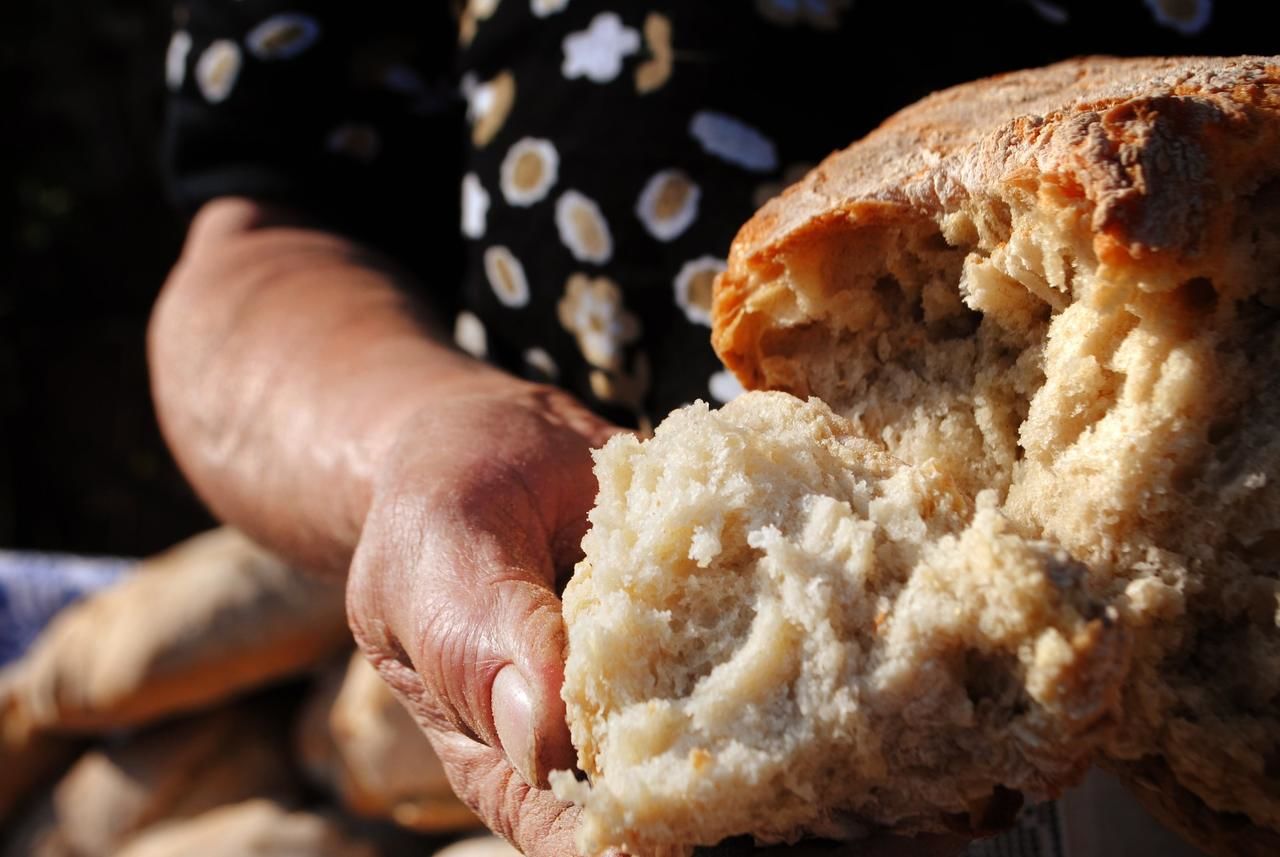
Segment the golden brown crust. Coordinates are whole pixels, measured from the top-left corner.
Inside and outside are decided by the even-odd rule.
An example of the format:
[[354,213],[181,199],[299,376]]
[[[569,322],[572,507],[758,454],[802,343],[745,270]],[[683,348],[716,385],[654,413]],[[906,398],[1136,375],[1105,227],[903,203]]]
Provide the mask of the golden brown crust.
[[826,159],[802,181],[768,203],[742,229],[733,243],[726,272],[718,279],[713,306],[713,343],[721,358],[749,389],[761,386],[759,340],[770,327],[787,324],[786,299],[777,280],[778,256],[831,229],[862,229],[905,220],[939,220],[969,199],[998,196],[1033,173],[1068,197],[1086,197],[1092,209],[1091,232],[1099,258],[1115,266],[1182,264],[1205,251],[1224,224],[1214,218],[1215,188],[1235,181],[1222,171],[1246,171],[1270,160],[1280,140],[1280,57],[1117,59],[1092,57],[986,79],[939,92],[896,114],[864,139]]

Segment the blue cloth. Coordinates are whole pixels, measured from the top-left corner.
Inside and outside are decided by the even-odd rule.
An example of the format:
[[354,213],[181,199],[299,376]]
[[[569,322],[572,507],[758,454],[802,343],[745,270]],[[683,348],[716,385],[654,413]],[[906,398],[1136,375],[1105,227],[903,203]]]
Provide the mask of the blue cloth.
[[89,557],[16,551],[0,551],[0,667],[20,656],[58,611],[85,596],[113,584],[136,562],[130,559]]

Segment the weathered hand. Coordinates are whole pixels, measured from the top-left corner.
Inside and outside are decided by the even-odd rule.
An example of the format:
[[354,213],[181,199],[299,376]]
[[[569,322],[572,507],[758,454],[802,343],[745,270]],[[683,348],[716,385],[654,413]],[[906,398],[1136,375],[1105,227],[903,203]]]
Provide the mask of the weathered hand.
[[589,450],[617,431],[561,392],[508,379],[444,397],[408,420],[375,483],[371,509],[362,532],[349,578],[348,607],[353,630],[364,652],[409,707],[443,761],[456,792],[495,830],[535,857],[572,854],[577,812],[543,788],[549,770],[573,766],[574,759],[561,698],[565,639],[555,580],[572,569],[596,489]]

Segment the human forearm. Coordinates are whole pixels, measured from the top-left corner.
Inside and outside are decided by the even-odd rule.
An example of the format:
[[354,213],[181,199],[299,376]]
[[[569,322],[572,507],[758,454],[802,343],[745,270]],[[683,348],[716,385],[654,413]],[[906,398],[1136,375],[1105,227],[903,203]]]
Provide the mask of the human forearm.
[[440,343],[426,320],[396,284],[396,274],[372,261],[362,248],[318,230],[289,224],[285,215],[242,199],[210,202],[194,222],[184,252],[164,288],[152,318],[149,343],[153,391],[162,428],[182,469],[215,513],[307,567],[335,572],[345,569],[367,510],[374,471],[406,416],[457,390],[519,382]]

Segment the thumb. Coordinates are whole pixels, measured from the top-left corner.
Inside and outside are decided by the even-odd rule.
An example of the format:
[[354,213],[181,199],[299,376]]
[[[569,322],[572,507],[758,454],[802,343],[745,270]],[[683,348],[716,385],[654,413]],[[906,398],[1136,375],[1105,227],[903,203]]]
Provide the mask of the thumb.
[[[403,669],[380,669],[412,707],[420,722],[437,733],[456,733],[502,751],[527,785],[545,787],[549,770],[572,767],[575,757],[560,696],[566,640],[559,601],[554,591],[553,535],[546,533],[531,499],[521,490],[495,490],[493,486],[473,498],[423,498],[389,503],[373,514],[384,518],[366,524],[390,537],[363,539],[353,564],[348,597],[354,632],[371,660],[394,658]],[[404,534],[415,534],[405,545]]]

